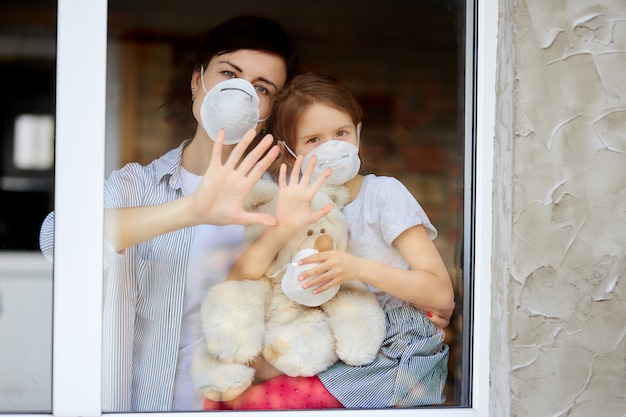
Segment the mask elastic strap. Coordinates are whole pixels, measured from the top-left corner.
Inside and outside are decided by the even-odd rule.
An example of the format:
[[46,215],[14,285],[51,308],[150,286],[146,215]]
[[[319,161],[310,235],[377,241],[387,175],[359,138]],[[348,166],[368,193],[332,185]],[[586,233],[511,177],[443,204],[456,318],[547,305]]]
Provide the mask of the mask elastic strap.
[[292,156],[296,159],[297,159],[297,155],[292,151],[286,143],[285,141],[281,141],[283,145]]
[[271,275],[266,275],[270,278],[274,278],[278,276],[278,274],[279,274],[287,268],[288,264],[286,264],[276,272],[275,273]]
[[204,70],[202,65],[201,67],[200,73],[201,77],[201,83],[203,90],[205,94],[208,94],[208,91],[205,86],[204,79]]

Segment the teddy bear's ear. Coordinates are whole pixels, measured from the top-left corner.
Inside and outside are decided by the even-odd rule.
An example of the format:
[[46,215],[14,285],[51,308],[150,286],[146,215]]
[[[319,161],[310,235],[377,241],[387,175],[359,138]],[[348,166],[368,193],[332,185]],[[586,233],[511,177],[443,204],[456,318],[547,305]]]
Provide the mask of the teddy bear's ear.
[[346,186],[340,185],[331,185],[325,184],[320,191],[328,196],[339,210],[342,210],[348,202],[350,197],[349,191]]
[[254,212],[259,212],[261,207],[266,205],[274,199],[277,194],[278,190],[277,184],[271,181],[261,179],[257,182],[244,202],[244,210]]

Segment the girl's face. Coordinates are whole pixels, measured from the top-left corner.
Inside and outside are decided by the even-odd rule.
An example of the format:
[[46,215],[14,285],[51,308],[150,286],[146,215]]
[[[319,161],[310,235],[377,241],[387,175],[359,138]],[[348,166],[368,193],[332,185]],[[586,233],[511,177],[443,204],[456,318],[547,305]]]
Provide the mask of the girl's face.
[[[260,119],[266,118],[269,114],[273,97],[284,85],[286,81],[286,69],[285,62],[280,56],[266,52],[246,49],[242,49],[214,56],[204,70],[204,84],[207,91],[217,84],[230,78],[242,78],[254,85],[260,100]],[[202,87],[200,71],[193,73],[191,84],[192,89],[195,93],[196,98],[193,104],[193,113],[196,120],[200,121],[200,109],[205,93]],[[258,123],[257,129],[261,129],[262,123]]]
[[295,154],[304,156],[320,144],[330,140],[339,140],[346,141],[358,147],[357,127],[352,120],[349,114],[324,104],[319,103],[315,103],[311,105],[302,113],[297,122],[295,132]]

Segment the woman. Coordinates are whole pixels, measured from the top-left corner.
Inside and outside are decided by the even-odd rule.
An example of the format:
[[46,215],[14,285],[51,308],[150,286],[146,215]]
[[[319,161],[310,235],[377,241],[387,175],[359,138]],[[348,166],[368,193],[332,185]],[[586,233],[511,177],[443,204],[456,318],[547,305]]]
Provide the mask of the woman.
[[[201,409],[191,382],[189,360],[194,345],[200,342],[198,315],[200,298],[212,284],[223,280],[243,244],[243,223],[256,222],[274,225],[275,219],[244,212],[241,204],[254,183],[277,155],[275,147],[262,157],[273,140],[269,135],[238,165],[247,146],[261,130],[270,111],[272,99],[295,73],[295,59],[291,44],[282,28],[270,19],[241,15],[211,29],[193,53],[184,88],[196,125],[194,136],[144,167],[133,162],[112,173],[105,183],[105,245],[103,381],[103,411],[180,411]],[[50,213],[43,225],[40,238],[42,253],[52,260],[54,214]],[[169,114],[175,113],[180,83],[172,83],[163,102]],[[223,152],[225,163],[219,159]]]

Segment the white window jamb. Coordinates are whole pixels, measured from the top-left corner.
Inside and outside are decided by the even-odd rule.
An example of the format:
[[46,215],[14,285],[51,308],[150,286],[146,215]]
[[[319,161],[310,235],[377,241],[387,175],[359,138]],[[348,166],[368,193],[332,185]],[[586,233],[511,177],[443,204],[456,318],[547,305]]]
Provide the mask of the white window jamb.
[[103,237],[103,193],[107,24],[107,0],[59,0],[57,14],[57,61],[55,171],[55,256],[53,282],[53,415],[58,416],[97,416],[101,414],[102,269]]

